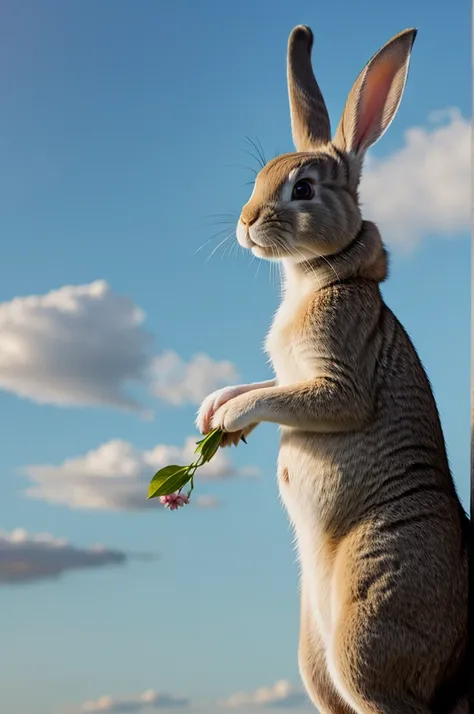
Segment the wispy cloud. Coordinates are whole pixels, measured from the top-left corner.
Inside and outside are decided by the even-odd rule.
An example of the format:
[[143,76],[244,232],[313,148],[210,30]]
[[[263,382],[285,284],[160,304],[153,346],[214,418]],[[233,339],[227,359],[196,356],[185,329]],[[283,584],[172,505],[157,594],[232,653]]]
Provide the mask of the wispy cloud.
[[226,699],[213,703],[198,702],[185,697],[177,696],[166,693],[159,693],[151,689],[135,696],[119,698],[108,695],[103,695],[94,700],[84,702],[79,710],[85,714],[97,714],[103,711],[112,714],[148,714],[155,710],[184,709],[201,712],[208,711],[217,712],[223,709],[233,709],[237,714],[262,709],[273,711],[278,710],[286,710],[290,712],[307,709],[313,711],[309,700],[302,690],[296,688],[286,680],[281,680],[269,687],[263,687],[253,692],[243,692],[232,695]]
[[[187,464],[195,459],[195,437],[189,437],[182,446],[158,445],[149,450],[140,450],[124,440],[111,440],[81,456],[69,459],[58,465],[29,465],[22,470],[32,483],[26,490],[27,496],[49,502],[66,505],[74,509],[137,510],[160,507],[158,499],[146,500],[148,484],[153,474],[159,469],[169,464]],[[203,465],[196,474],[196,480],[214,481],[245,474],[235,469],[225,451],[219,450],[210,463]],[[217,506],[217,500],[209,496],[201,495],[192,501],[196,506],[208,508]]]
[[136,696],[120,699],[116,699],[108,695],[102,696],[95,700],[85,702],[82,706],[82,711],[88,714],[104,712],[111,714],[139,714],[140,712],[167,709],[178,709],[188,708],[190,704],[188,699],[177,697],[167,694],[160,694],[151,689]]
[[174,352],[168,351],[153,359],[151,370],[152,378],[152,389],[155,395],[167,402],[174,405],[191,404],[199,404],[202,400],[219,386],[233,383],[239,378],[235,366],[229,361],[216,362],[205,354],[197,354],[187,363]]
[[430,115],[426,126],[412,127],[405,133],[403,147],[378,160],[369,156],[361,185],[361,198],[365,218],[378,222],[385,241],[408,251],[424,237],[435,234],[450,237],[469,231],[471,198],[471,123],[455,108],[435,112]]
[[307,697],[301,689],[296,689],[288,680],[279,680],[274,685],[267,687],[262,687],[253,692],[239,692],[219,702],[221,707],[241,709],[248,707],[257,708],[268,708],[272,709],[279,708],[288,709],[308,706],[309,701]]
[[91,548],[80,548],[73,545],[64,540],[55,538],[50,533],[38,534],[29,534],[25,529],[16,529],[9,533],[0,530],[0,585],[17,584],[58,577],[71,570],[96,568],[111,565],[120,565],[126,562],[127,556],[123,551],[112,550],[99,545]]
[[160,356],[153,352],[153,337],[144,327],[145,316],[142,310],[129,298],[115,293],[103,279],[84,285],[67,285],[43,295],[20,297],[0,304],[0,388],[37,402],[66,406],[104,406],[145,411],[143,405],[129,393],[132,388],[138,388],[173,405],[191,403],[198,404],[207,394],[223,384],[236,379],[236,370],[230,362],[216,362],[206,355],[198,355],[186,362],[173,352],[166,352]]

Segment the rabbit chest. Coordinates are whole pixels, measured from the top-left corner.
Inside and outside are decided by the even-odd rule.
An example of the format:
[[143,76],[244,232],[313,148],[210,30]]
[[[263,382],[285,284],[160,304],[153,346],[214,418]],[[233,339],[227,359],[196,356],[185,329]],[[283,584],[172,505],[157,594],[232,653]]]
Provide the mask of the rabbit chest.
[[265,343],[265,350],[269,357],[275,373],[278,384],[282,386],[294,384],[298,382],[311,379],[318,375],[319,362],[318,357],[319,350],[314,335],[314,331],[308,329],[307,324],[309,310],[314,299],[313,292],[303,290],[298,296],[289,291],[282,302],[275,316]]

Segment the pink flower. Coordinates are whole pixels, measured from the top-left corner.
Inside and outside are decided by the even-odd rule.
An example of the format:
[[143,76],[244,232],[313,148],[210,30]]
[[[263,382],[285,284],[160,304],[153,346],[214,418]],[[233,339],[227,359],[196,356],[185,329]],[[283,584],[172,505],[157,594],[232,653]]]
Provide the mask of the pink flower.
[[165,508],[172,510],[176,510],[184,505],[189,503],[189,498],[185,493],[175,493],[163,496],[160,497],[160,503],[164,505]]

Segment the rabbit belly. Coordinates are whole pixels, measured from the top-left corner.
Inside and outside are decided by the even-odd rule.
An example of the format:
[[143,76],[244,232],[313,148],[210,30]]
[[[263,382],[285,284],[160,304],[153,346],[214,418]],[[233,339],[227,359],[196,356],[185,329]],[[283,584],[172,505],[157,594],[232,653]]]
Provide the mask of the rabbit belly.
[[[336,602],[333,587],[333,573],[335,552],[328,525],[332,520],[337,500],[334,490],[323,488],[325,467],[324,463],[318,464],[317,459],[304,453],[303,448],[297,457],[294,445],[284,444],[280,450],[278,464],[280,497],[286,509],[296,535],[297,553],[309,606],[324,647],[330,643],[334,609]],[[298,438],[296,434],[292,434],[292,440]],[[304,437],[298,439],[304,443]]]
[[353,437],[345,435],[305,433],[283,428],[278,459],[278,479],[280,496],[295,532],[298,558],[310,606],[324,646],[329,646],[340,608],[338,590],[334,574],[341,534],[347,533],[360,516],[360,480],[350,454],[354,452]]

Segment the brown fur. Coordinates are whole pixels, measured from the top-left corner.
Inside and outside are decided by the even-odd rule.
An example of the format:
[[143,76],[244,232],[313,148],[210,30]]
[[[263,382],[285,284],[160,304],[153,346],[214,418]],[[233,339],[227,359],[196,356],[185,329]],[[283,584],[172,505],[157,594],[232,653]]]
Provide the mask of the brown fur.
[[[467,684],[468,520],[458,500],[448,463],[439,416],[429,381],[410,338],[382,299],[379,285],[387,276],[387,255],[375,224],[363,220],[356,195],[364,153],[387,129],[401,101],[415,31],[401,32],[377,53],[359,76],[351,92],[333,143],[328,138],[329,119],[310,66],[311,30],[297,27],[290,37],[288,71],[293,134],[298,152],[273,159],[259,174],[252,197],[242,211],[237,236],[240,243],[260,257],[282,260],[285,272],[284,296],[265,344],[275,372],[275,380],[265,385],[242,385],[209,397],[201,408],[198,424],[204,432],[213,426],[222,428],[233,442],[262,420],[282,426],[278,466],[280,493],[294,527],[301,569],[301,624],[299,658],[301,676],[311,699],[323,714],[448,714],[466,711]],[[294,186],[303,179],[314,188],[311,198],[294,199]]]

